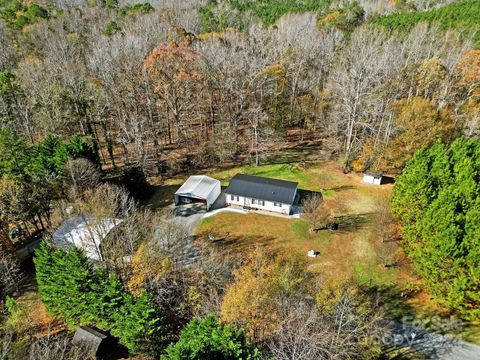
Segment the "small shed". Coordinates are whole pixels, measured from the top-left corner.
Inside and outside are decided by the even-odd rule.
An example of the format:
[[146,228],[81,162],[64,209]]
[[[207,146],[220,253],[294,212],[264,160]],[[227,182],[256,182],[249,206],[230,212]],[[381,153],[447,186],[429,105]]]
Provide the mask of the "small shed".
[[221,185],[220,181],[204,175],[196,175],[190,177],[177,191],[175,194],[175,204],[176,206],[184,204],[200,203],[205,204],[207,211],[209,209],[219,196],[221,192]]
[[363,176],[363,182],[366,183],[376,185],[381,185],[382,181],[383,174],[380,172],[365,172]]
[[75,333],[72,342],[73,345],[80,347],[85,350],[93,356],[98,357],[102,355],[105,351],[105,347],[108,337],[107,335],[97,330],[90,327],[84,326],[80,326]]

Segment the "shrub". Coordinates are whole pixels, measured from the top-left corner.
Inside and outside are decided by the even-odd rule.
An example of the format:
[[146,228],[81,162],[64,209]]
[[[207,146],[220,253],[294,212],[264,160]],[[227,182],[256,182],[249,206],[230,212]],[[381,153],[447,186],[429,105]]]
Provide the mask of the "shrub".
[[193,319],[182,332],[177,343],[170,345],[166,350],[165,354],[160,358],[163,360],[184,360],[188,359],[193,360],[197,359],[200,360],[210,360],[260,359],[260,352],[247,341],[244,332],[234,326],[221,325],[214,315],[210,315],[201,320]]

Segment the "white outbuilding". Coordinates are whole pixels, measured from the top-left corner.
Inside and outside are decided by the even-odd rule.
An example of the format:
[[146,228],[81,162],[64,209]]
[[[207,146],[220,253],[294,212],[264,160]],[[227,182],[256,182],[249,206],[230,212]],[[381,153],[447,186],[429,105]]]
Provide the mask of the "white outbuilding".
[[365,172],[363,176],[363,182],[366,183],[376,185],[381,185],[382,181],[383,174],[379,172]]
[[201,203],[206,205],[206,210],[209,210],[212,205],[220,195],[221,191],[221,185],[220,181],[204,175],[196,175],[188,178],[188,180],[179,188],[175,194],[175,204],[176,206],[184,204]]
[[104,218],[102,219],[94,219],[88,215],[73,217],[64,221],[60,227],[52,234],[52,236],[57,248],[70,249],[68,248],[76,247],[84,251],[87,257],[94,260],[103,260],[102,247],[102,242],[114,228],[122,223],[121,219]]

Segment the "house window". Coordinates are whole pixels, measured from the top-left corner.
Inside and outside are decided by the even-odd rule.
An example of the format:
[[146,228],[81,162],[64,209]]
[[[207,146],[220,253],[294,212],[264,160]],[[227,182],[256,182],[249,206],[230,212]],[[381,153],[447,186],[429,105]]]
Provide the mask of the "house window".
[[265,205],[265,201],[263,200],[256,199],[252,199],[252,204],[257,205],[265,206],[263,205]]
[[231,200],[234,201],[236,200],[238,203],[239,199],[239,196],[231,195]]
[[274,206],[277,207],[282,207],[282,204],[280,203],[274,202]]

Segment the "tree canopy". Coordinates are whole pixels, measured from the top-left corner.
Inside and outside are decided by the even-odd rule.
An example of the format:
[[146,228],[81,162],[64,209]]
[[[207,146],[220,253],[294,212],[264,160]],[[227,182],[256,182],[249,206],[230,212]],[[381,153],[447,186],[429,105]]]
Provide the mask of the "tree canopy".
[[41,299],[50,314],[55,317],[63,320],[71,327],[82,324],[94,325],[104,330],[109,331],[115,336],[119,338],[121,343],[133,354],[140,352],[155,354],[163,347],[163,338],[164,334],[158,309],[154,306],[152,297],[143,291],[136,299],[123,289],[121,281],[114,275],[108,275],[104,269],[94,269],[92,264],[81,250],[73,249],[67,252],[63,250],[55,250],[49,245],[44,242],[36,252],[34,260]]
[[259,350],[253,347],[247,340],[244,332],[234,326],[224,325],[220,324],[214,315],[209,315],[201,320],[194,318],[191,321],[182,332],[178,341],[172,344],[166,349],[165,354],[160,358],[163,360],[239,360],[252,360],[261,358]]
[[415,268],[422,277],[429,290],[468,319],[476,320],[480,319],[480,248],[477,243],[480,236],[480,140],[459,138],[449,146],[437,143],[431,148],[418,151],[405,167],[404,171],[395,184],[392,201],[393,210],[404,224],[404,247]]

